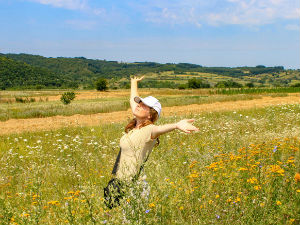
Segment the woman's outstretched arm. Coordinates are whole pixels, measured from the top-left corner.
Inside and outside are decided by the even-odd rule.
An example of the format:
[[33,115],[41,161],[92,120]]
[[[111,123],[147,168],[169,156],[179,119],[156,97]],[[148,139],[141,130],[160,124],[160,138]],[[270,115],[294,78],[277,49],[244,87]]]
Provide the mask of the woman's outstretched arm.
[[137,88],[138,90],[138,84],[136,84],[144,78],[144,76],[143,76],[139,78],[135,77],[132,77],[131,80],[131,89],[130,100],[130,104],[132,111],[132,113],[135,109],[137,105],[138,104],[134,101],[134,97],[139,96],[138,93]]
[[178,129],[185,132],[186,133],[190,133],[193,131],[198,131],[199,129],[191,124],[196,120],[192,119],[185,119],[183,120],[182,120],[177,123],[161,125],[162,126],[155,126],[152,131],[151,136],[152,139],[154,139],[163,134],[167,133],[176,129]]

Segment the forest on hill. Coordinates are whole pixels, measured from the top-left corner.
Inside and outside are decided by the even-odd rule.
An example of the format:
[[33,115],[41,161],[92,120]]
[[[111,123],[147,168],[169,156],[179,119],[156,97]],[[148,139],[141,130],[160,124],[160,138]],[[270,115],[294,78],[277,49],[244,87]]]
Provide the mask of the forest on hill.
[[[28,54],[0,54],[0,89],[27,88],[79,88],[93,88],[96,81],[100,78],[112,79],[119,80],[123,78],[127,78],[131,75],[153,73],[159,74],[167,71],[171,71],[175,74],[196,73],[203,73],[214,74],[228,77],[228,79],[233,78],[240,78],[244,76],[256,76],[262,74],[270,74],[274,75],[279,73],[285,71],[283,66],[268,67],[261,65],[254,67],[206,67],[199,65],[187,63],[177,63],[179,64],[170,63],[162,64],[154,62],[140,62],[128,63],[112,61],[89,59],[82,57],[69,58],[63,57],[54,58]],[[127,86],[124,82],[123,86]],[[166,83],[167,87],[170,84]]]

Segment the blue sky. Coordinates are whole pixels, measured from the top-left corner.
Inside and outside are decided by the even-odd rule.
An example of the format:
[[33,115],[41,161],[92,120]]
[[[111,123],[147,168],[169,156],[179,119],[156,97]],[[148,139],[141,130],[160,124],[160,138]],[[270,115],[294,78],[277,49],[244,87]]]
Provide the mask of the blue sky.
[[48,57],[72,57],[83,56],[87,58],[113,60],[126,62],[143,61],[151,61],[163,63],[175,63],[182,62],[199,64],[205,66],[255,66],[261,64],[268,66],[282,65],[288,68],[300,68],[300,0],[159,0],[54,0],[0,0],[0,25],[1,29],[0,42],[0,53],[25,53],[42,55]]

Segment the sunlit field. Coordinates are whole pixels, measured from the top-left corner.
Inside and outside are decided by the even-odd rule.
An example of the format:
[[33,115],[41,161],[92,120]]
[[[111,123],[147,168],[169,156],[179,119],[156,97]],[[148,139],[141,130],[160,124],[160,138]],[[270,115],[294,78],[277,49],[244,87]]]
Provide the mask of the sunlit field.
[[160,137],[160,145],[154,148],[144,169],[150,189],[149,197],[141,197],[140,184],[134,184],[131,191],[123,201],[119,207],[109,210],[103,202],[103,189],[111,177],[110,173],[119,149],[119,141],[124,131],[125,123],[115,123],[90,127],[67,128],[55,131],[18,134],[0,137],[0,224],[178,224],[300,224],[300,219],[300,105],[296,104],[270,107],[259,109],[192,114],[181,117],[177,116],[161,118],[157,124],[172,123],[184,118],[196,118],[195,124],[200,131],[191,135],[175,131]]
[[[64,91],[63,90],[41,91],[24,91],[24,94],[20,91],[0,91],[0,121],[5,121],[11,119],[42,118],[60,115],[63,116],[69,116],[77,114],[86,115],[98,113],[104,113],[116,111],[126,111],[129,107],[128,95],[130,95],[129,90],[111,90],[106,92],[88,91],[75,91],[76,95],[75,99],[70,105],[64,105],[60,100],[61,95]],[[149,89],[145,88],[140,91],[141,97],[150,95],[155,96],[160,100],[164,107],[169,106],[174,106],[196,104],[205,104],[217,102],[224,102],[242,100],[260,99],[267,96],[276,97],[286,97],[290,93],[299,92],[300,88],[277,88],[237,89],[203,89],[189,90],[163,89]],[[18,99],[25,102],[15,102]]]

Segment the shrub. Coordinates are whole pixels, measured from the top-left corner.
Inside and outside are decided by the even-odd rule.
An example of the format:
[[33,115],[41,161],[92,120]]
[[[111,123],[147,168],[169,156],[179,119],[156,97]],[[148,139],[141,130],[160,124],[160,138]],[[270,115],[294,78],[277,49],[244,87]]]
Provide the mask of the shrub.
[[188,84],[188,88],[196,89],[201,88],[210,88],[210,84],[208,83],[203,83],[202,80],[194,78],[193,78],[189,80],[187,86]]
[[99,78],[101,79],[97,80],[95,84],[96,84],[96,89],[99,91],[104,91],[108,89],[107,84],[108,83],[106,79],[102,78]]
[[71,101],[75,99],[76,96],[74,92],[66,92],[64,93],[63,93],[60,100],[62,101],[62,103],[66,105],[71,103]]
[[300,87],[300,83],[296,83],[292,85],[290,86],[292,87]]
[[178,87],[179,91],[180,90],[186,89],[186,85],[184,84],[180,84]]
[[255,85],[251,82],[248,83],[247,82],[245,86],[249,88],[253,88],[254,86]]

